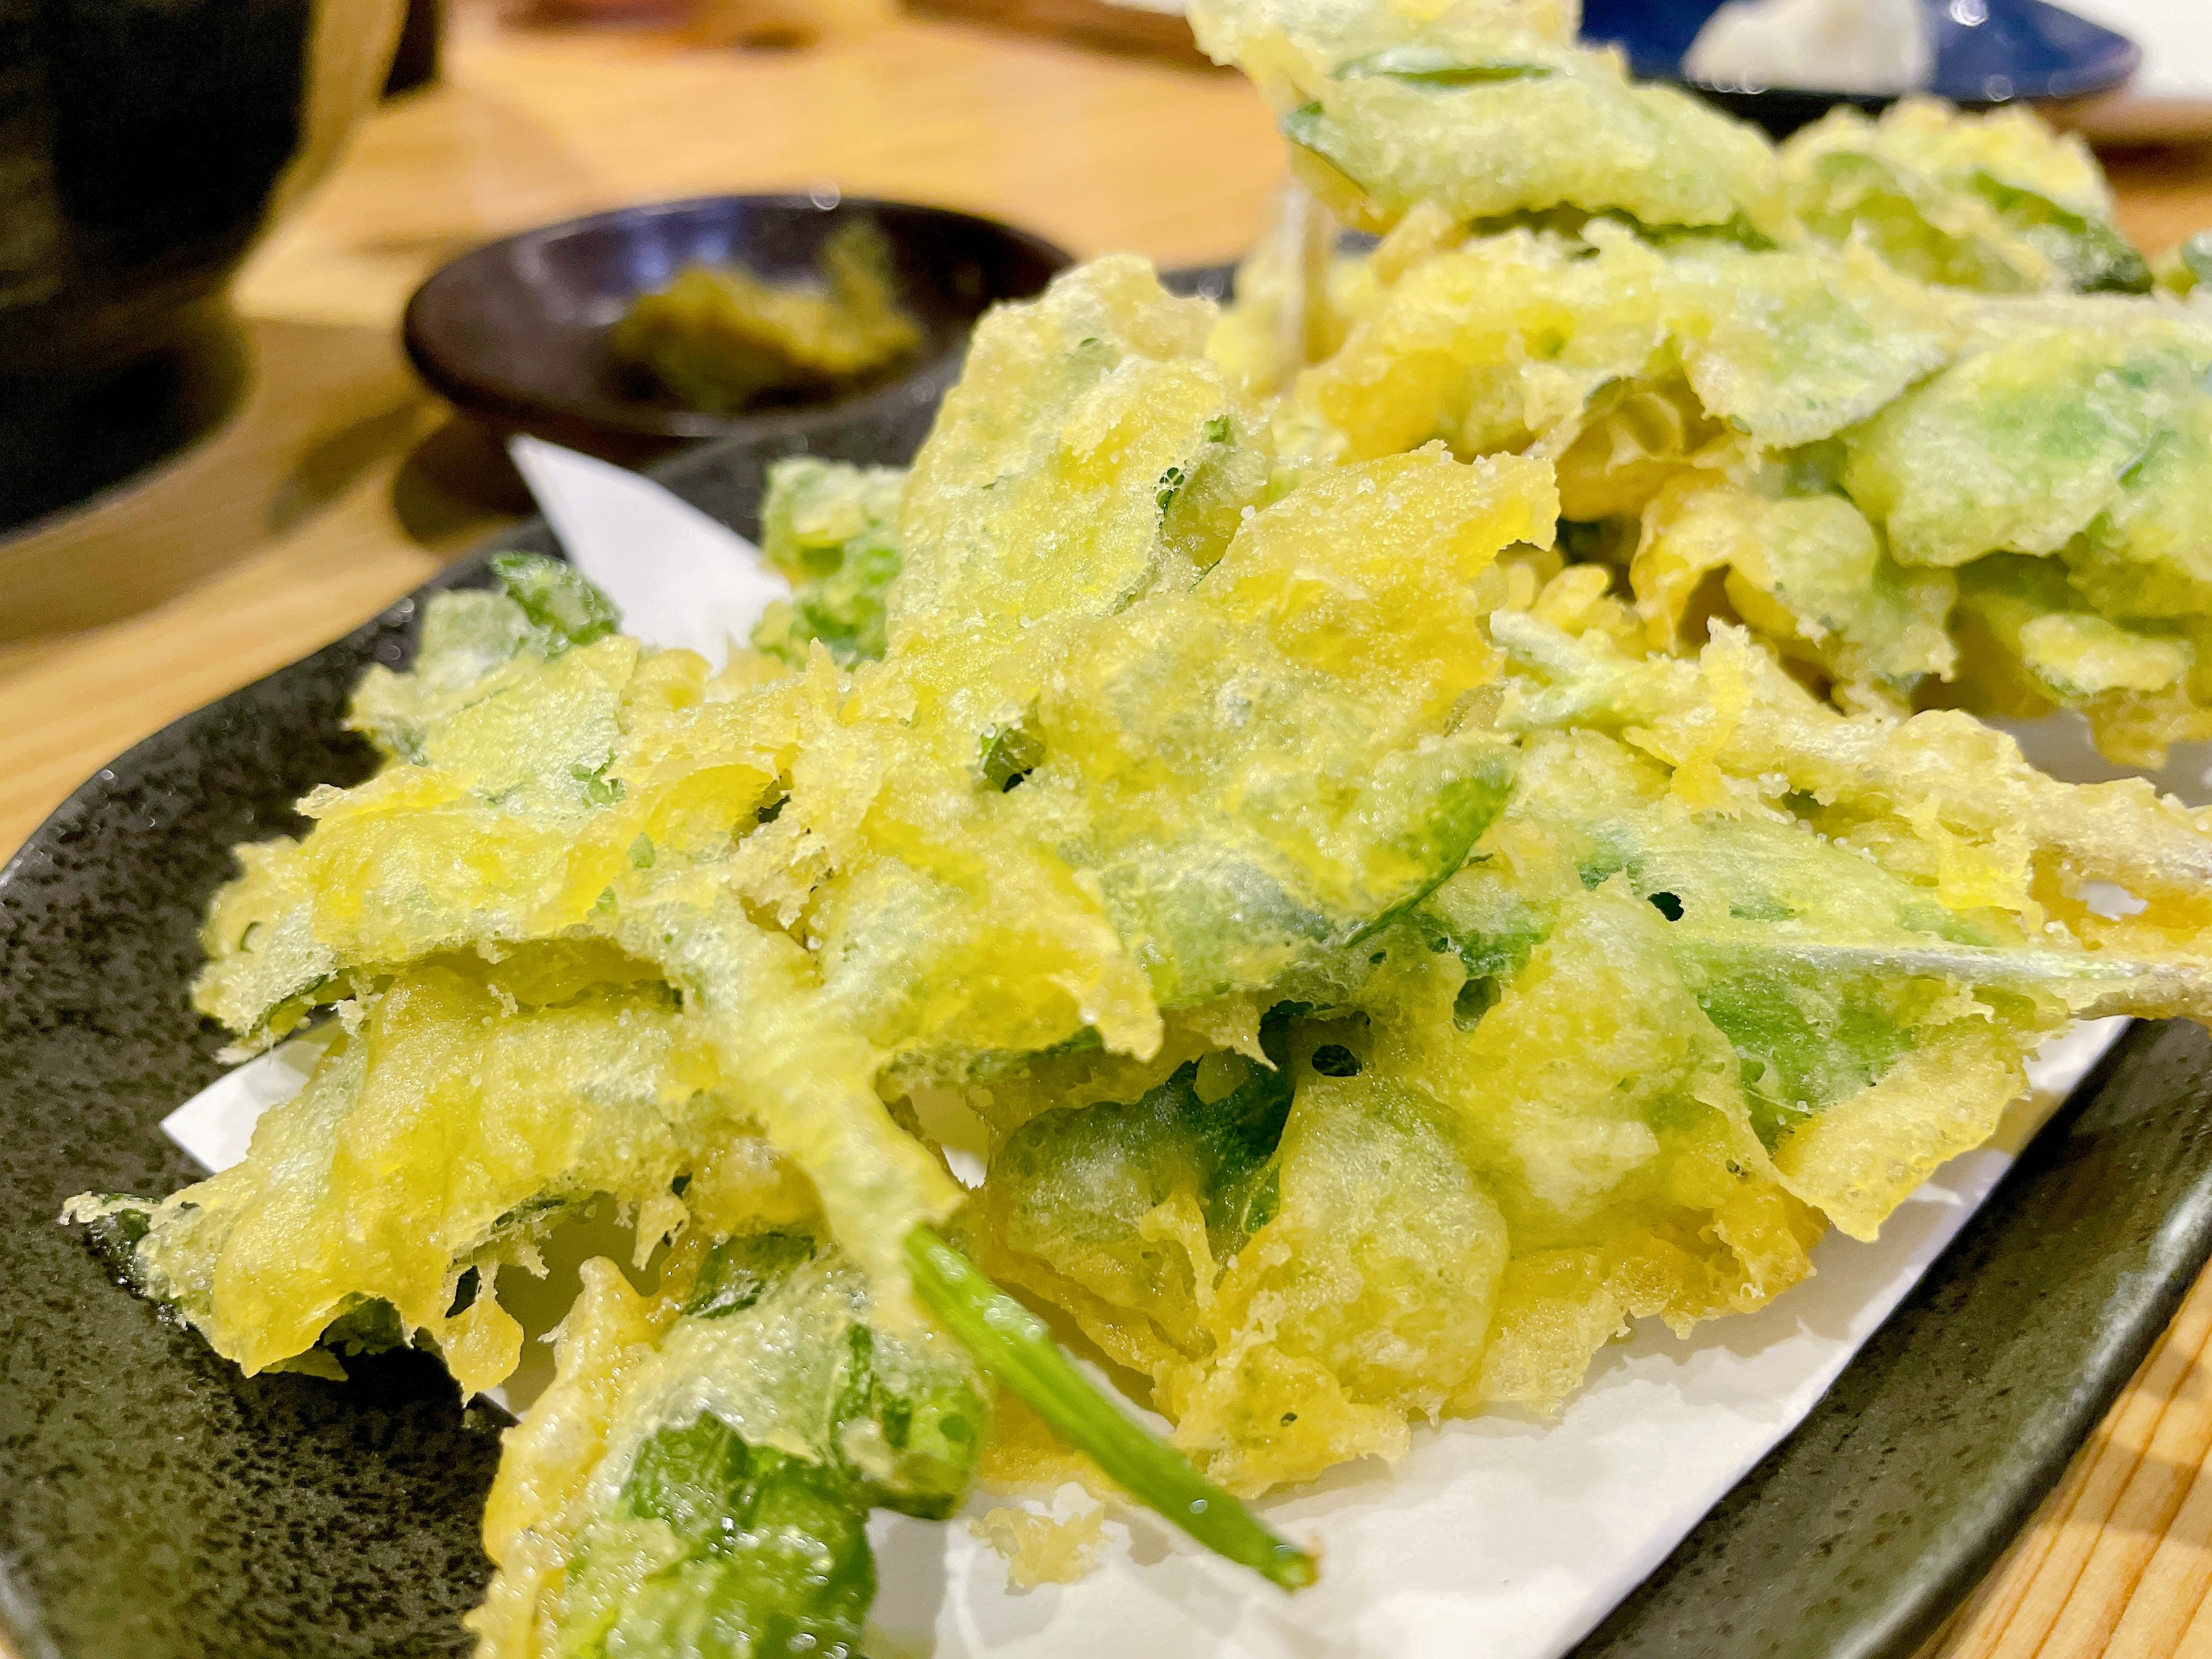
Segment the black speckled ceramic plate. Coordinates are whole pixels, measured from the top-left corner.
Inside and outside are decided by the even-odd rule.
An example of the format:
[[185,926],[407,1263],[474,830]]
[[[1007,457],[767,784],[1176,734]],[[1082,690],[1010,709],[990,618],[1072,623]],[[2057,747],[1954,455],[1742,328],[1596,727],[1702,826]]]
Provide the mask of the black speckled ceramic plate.
[[[101,771],[41,829],[0,876],[0,1617],[21,1659],[315,1659],[465,1653],[461,1620],[489,1575],[476,1528],[496,1454],[495,1418],[461,1410],[435,1362],[404,1353],[360,1364],[346,1385],[280,1374],[247,1379],[118,1288],[57,1213],[81,1189],[167,1192],[196,1173],[156,1124],[216,1073],[221,1035],[186,1006],[202,907],[230,871],[230,844],[301,828],[290,804],[315,784],[365,776],[370,754],[338,726],[347,689],[369,663],[406,659],[419,601],[407,599],[336,645],[179,722]],[[1798,1431],[1758,1468],[1580,1650],[1589,1656],[1907,1655],[2002,1548],[2160,1333],[2212,1246],[2212,1048],[2196,1026],[2137,1026],[2092,1077]],[[680,495],[750,532],[770,449],[751,444],[696,451],[661,474]],[[816,453],[895,461],[918,442],[928,411],[811,441]],[[499,544],[550,550],[535,528]],[[433,586],[481,580],[472,561]]]

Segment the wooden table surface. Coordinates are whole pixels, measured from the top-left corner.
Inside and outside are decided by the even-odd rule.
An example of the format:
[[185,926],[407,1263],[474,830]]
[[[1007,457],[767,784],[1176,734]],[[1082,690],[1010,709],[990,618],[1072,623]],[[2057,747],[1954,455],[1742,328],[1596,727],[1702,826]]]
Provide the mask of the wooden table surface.
[[[726,191],[834,184],[843,191],[936,201],[1023,222],[1080,253],[1134,248],[1166,264],[1232,257],[1252,233],[1282,163],[1279,145],[1256,98],[1237,76],[940,21],[908,21],[860,41],[783,54],[693,48],[653,29],[566,33],[526,29],[469,0],[453,21],[443,83],[372,117],[337,173],[257,254],[236,290],[256,362],[253,389],[226,427],[161,472],[53,529],[0,545],[0,856],[11,850],[70,789],[109,757],[177,716],[343,634],[488,534],[521,507],[483,446],[411,379],[395,342],[395,319],[413,284],[457,250],[525,226],[623,203]],[[2207,1277],[2033,1527],[1929,1651],[1977,1658],[2212,1652],[2212,1277]],[[2125,228],[2154,251],[2212,222],[2212,150],[2111,157]]]

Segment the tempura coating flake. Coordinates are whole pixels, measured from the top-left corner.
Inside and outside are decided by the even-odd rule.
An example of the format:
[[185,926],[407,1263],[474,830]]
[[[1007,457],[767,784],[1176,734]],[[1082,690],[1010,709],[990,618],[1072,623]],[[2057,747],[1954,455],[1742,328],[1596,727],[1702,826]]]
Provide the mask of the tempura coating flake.
[[1864,695],[1878,689],[1892,705],[1903,706],[1922,680],[1952,677],[1959,652],[1948,629],[1958,585],[1948,571],[1907,570],[1889,559],[1878,532],[1850,501],[1833,492],[1794,493],[1785,477],[1755,476],[1750,489],[1686,471],[1662,488],[1645,506],[1630,579],[1658,642],[1671,647],[1684,636],[1686,615],[1710,575],[1722,574],[1728,603],[1784,657],[1816,663],[1837,684]]
[[1004,1504],[990,1509],[969,1524],[973,1534],[994,1547],[1006,1559],[1009,1585],[1024,1591],[1045,1583],[1073,1583],[1086,1577],[1097,1563],[1103,1542],[1104,1506],[1093,1505],[1062,1518],[1049,1512]]

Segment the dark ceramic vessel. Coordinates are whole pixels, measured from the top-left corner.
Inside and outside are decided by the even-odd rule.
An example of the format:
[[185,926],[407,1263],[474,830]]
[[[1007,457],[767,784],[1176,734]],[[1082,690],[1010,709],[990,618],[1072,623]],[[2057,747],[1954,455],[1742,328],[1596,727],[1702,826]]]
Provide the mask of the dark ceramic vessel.
[[[1070,257],[1030,232],[951,210],[869,199],[796,195],[722,197],[632,208],[533,230],[472,251],[440,270],[415,295],[405,311],[404,341],[418,371],[441,395],[505,433],[520,430],[620,460],[638,459],[688,441],[814,433],[873,421],[898,408],[934,404],[956,377],[969,331],[989,304],[1037,294]],[[886,380],[857,383],[833,397],[727,416],[702,414],[641,384],[608,350],[607,332],[638,295],[661,289],[688,264],[740,264],[770,280],[813,276],[823,241],[855,218],[872,222],[890,243],[901,300],[926,331],[924,346]]]
[[[247,1379],[119,1287],[57,1212],[80,1189],[167,1192],[196,1174],[157,1121],[216,1074],[222,1036],[187,1006],[202,907],[231,870],[230,844],[302,829],[291,804],[315,784],[364,777],[372,757],[339,723],[349,688],[369,664],[406,661],[424,596],[486,577],[479,557],[323,651],[188,717],[101,770],[0,872],[0,1625],[23,1659],[401,1659],[467,1651],[460,1620],[489,1573],[476,1531],[497,1453],[494,1413],[463,1411],[435,1362],[407,1353],[358,1364],[346,1385],[283,1374]],[[2212,1042],[2194,1025],[2138,1025],[2079,1091],[1814,1412],[1579,1650],[1583,1659],[1843,1656],[1905,1659],[1999,1552],[2149,1349],[2212,1248]],[[911,406],[879,422],[823,436],[704,446],[661,471],[676,493],[751,535],[769,460],[801,448],[865,462],[903,459],[923,437],[929,410]],[[541,526],[498,544],[552,551]],[[1218,273],[1188,273],[1178,287],[1218,291]]]
[[11,9],[0,27],[0,73],[8,97],[0,108],[0,161],[9,183],[4,235],[0,234],[0,361],[15,374],[95,364],[159,339],[192,304],[213,294],[250,243],[302,137],[312,0],[248,5],[237,0],[190,0],[156,8],[83,0],[54,0]]
[[203,429],[226,409],[242,377],[219,300],[230,275],[273,215],[325,168],[383,77],[401,0],[21,0],[0,7],[0,532],[96,493]]
[[[2057,100],[2086,96],[2123,85],[2140,67],[2141,51],[2124,37],[2041,0],[1921,0],[1929,21],[1936,62],[1929,92],[1966,107],[1989,107],[2014,100]],[[1639,78],[1681,82],[1717,105],[1780,137],[1814,120],[1839,103],[1876,113],[1895,100],[1780,88],[1754,90],[1681,82],[1681,60],[1722,0],[1586,0],[1582,18],[1586,40],[1620,44]]]

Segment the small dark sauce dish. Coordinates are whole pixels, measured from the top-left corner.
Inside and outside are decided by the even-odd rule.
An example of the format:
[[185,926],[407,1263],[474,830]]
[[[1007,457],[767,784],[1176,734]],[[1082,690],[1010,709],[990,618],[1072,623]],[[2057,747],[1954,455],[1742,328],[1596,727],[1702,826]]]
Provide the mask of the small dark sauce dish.
[[[632,465],[698,439],[809,436],[878,417],[902,404],[933,404],[956,377],[971,327],[992,303],[1035,295],[1072,258],[1041,237],[991,220],[939,208],[881,200],[782,195],[723,197],[630,208],[532,230],[472,251],[439,270],[411,297],[404,320],[404,343],[417,370],[436,392],[502,435],[520,430]],[[664,289],[682,268],[696,263],[740,265],[772,282],[813,276],[822,243],[842,225],[872,221],[889,244],[901,301],[925,332],[921,348],[881,374],[805,399],[766,400],[737,414],[705,414],[686,407],[613,356],[607,335],[638,295]]]
[[[2056,101],[2108,91],[2127,82],[2140,66],[2142,52],[2127,38],[2042,0],[1920,0],[1929,22],[1935,60],[1929,93],[1966,108],[1987,109],[2014,101]],[[1785,88],[1746,88],[1688,81],[1681,76],[1681,60],[1721,0],[1589,0],[1583,10],[1584,39],[1621,46],[1639,79],[1674,82],[1780,139],[1842,104],[1876,114],[1896,100],[1892,97]]]

